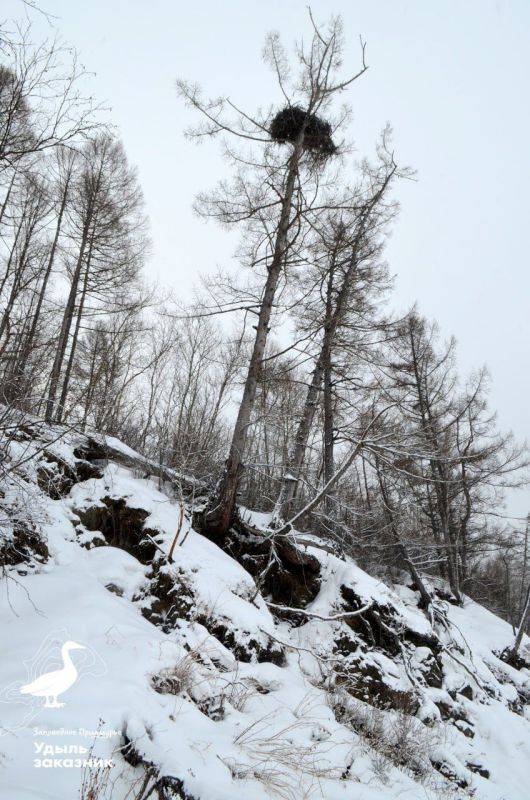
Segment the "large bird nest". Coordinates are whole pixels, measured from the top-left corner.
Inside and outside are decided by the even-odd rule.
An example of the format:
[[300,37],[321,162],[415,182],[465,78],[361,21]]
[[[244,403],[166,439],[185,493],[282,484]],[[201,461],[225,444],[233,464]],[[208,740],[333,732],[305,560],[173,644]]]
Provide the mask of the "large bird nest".
[[269,130],[272,140],[281,144],[288,142],[296,143],[303,129],[303,147],[321,156],[330,156],[336,151],[336,147],[332,140],[332,129],[330,124],[316,115],[310,113],[298,106],[288,106],[277,113],[272,122]]

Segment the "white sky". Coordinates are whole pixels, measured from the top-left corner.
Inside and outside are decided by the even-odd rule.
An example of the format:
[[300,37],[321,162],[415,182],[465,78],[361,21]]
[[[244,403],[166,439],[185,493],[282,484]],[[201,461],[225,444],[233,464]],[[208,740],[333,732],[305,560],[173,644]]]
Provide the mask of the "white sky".
[[[503,429],[512,429],[519,439],[530,438],[528,414],[530,330],[529,313],[530,283],[528,259],[530,160],[529,155],[530,1],[518,0],[313,0],[312,9],[318,20],[332,13],[342,14],[348,40],[345,67],[358,66],[358,35],[366,39],[369,70],[348,95],[355,112],[351,132],[360,153],[370,153],[376,136],[387,120],[394,126],[397,158],[418,170],[418,182],[400,187],[402,210],[387,252],[391,270],[396,276],[395,306],[405,308],[417,299],[421,312],[438,320],[443,334],[457,336],[462,372],[486,363],[493,377],[491,401]],[[191,120],[177,99],[174,84],[177,75],[199,82],[210,95],[227,93],[249,110],[277,99],[271,77],[260,58],[265,32],[279,29],[287,46],[308,30],[306,0],[122,0],[39,0],[41,7],[57,17],[55,22],[63,37],[76,47],[86,68],[97,73],[90,84],[95,96],[109,105],[131,161],[137,164],[150,218],[154,249],[149,276],[189,297],[197,275],[230,261],[234,243],[224,232],[195,218],[190,207],[195,191],[212,186],[225,169],[215,145],[197,146],[183,139],[182,131]],[[523,516],[530,508],[529,491],[510,497],[509,512]],[[19,17],[25,12],[21,0],[2,0],[2,18]],[[39,32],[54,33],[42,17],[33,15]]]

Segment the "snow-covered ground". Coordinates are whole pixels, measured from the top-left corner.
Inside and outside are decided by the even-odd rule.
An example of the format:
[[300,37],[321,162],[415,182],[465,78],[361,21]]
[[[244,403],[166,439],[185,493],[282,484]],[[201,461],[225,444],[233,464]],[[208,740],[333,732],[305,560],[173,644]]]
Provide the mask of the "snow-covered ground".
[[[154,476],[139,455],[112,439],[107,460],[81,435],[69,434],[54,442],[59,432],[34,425],[12,445],[12,458],[21,462],[1,501],[22,528],[33,525],[46,541],[49,554],[31,559],[29,544],[1,581],[0,632],[0,797],[4,800],[139,799],[161,775],[178,779],[164,796],[196,800],[351,799],[474,797],[480,800],[526,800],[530,793],[530,671],[511,668],[496,656],[514,639],[510,626],[468,599],[462,608],[438,601],[447,614],[448,626],[434,625],[418,607],[419,595],[404,585],[391,588],[304,537],[303,552],[319,565],[318,583],[302,613],[278,613],[256,589],[254,577],[223,549],[193,530],[187,505],[171,564],[167,557],[180,522],[181,500]],[[20,687],[62,667],[61,646],[69,640],[85,647],[69,651],[78,677],[58,699],[59,707],[46,707],[44,698],[20,693]],[[2,535],[22,553],[24,546],[15,525],[4,520]],[[340,617],[366,606],[363,615]]]

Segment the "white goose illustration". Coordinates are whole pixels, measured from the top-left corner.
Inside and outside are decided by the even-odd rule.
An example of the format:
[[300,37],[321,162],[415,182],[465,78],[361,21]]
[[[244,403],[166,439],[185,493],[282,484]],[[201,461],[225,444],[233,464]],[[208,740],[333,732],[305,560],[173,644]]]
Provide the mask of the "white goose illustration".
[[63,665],[62,669],[60,669],[45,673],[30,683],[25,685],[20,688],[20,693],[46,698],[44,705],[45,708],[59,708],[65,705],[64,703],[59,703],[57,699],[58,695],[62,694],[74,684],[78,676],[78,672],[69,655],[69,651],[76,649],[87,649],[83,646],[73,641],[67,641],[62,645],[61,654]]

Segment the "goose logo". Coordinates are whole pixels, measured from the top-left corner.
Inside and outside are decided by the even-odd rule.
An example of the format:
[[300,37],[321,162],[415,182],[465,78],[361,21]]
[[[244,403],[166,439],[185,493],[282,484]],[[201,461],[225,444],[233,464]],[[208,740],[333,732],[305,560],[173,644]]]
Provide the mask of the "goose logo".
[[73,650],[85,650],[86,647],[73,641],[66,641],[61,648],[62,668],[50,671],[43,674],[31,682],[20,687],[20,693],[26,695],[45,698],[44,708],[58,708],[63,707],[65,703],[59,703],[57,697],[67,691],[76,681],[78,677],[78,671],[73,662],[70,653]]
[[89,677],[101,677],[107,672],[106,665],[96,651],[87,644],[71,638],[65,628],[48,634],[31,658],[24,660],[25,678],[16,680],[0,691],[0,702],[12,706],[2,712],[2,722],[4,726],[0,727],[0,735],[11,732],[27,725],[45,709],[60,709],[65,706],[68,700],[68,691],[79,681]]

